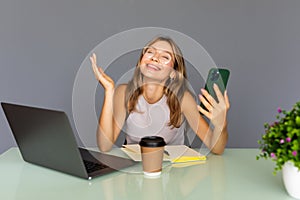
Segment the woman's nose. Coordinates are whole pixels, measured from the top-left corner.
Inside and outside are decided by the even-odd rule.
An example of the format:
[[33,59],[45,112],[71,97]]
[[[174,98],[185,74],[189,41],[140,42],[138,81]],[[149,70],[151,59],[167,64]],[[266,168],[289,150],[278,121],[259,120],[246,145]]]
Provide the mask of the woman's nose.
[[152,58],[153,61],[159,62],[158,56],[160,56],[156,53],[155,53]]

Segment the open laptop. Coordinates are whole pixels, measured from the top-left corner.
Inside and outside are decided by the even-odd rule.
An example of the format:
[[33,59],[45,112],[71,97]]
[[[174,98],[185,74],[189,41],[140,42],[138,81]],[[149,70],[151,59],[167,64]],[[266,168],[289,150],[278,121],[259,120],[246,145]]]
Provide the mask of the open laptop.
[[2,102],[1,104],[7,119],[22,156],[25,161],[41,166],[79,177],[86,179],[91,179],[94,177],[106,174],[114,171],[119,170],[135,165],[137,163],[131,160],[94,151],[89,151],[83,148],[78,147],[76,140],[69,121],[66,114],[61,111],[52,110]]

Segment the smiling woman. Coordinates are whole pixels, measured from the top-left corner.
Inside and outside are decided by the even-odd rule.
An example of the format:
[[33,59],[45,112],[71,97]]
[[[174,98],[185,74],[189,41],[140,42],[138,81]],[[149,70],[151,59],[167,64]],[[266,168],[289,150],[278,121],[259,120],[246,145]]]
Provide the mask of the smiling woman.
[[[188,90],[186,80],[186,69],[183,57],[180,49],[170,37],[156,37],[147,44],[143,48],[132,78],[128,83],[120,85],[115,88],[114,81],[100,68],[97,65],[96,55],[94,53],[90,58],[95,76],[105,89],[105,95],[97,133],[97,143],[101,151],[109,151],[117,139],[122,128],[126,135],[126,139],[128,143],[138,143],[142,137],[155,135],[163,137],[168,145],[184,144],[184,132],[187,121],[191,127],[203,142],[215,153],[219,154],[223,153],[228,138],[226,116],[230,105],[227,93],[222,94],[217,86],[214,89],[217,95],[218,101],[214,100],[207,91],[203,89],[200,101],[207,107],[209,107],[208,111],[198,106],[190,91]],[[213,125],[213,130],[200,114],[201,113],[210,120]]]
[[142,54],[143,56],[140,61],[139,65],[141,69],[141,72],[144,76],[144,78],[149,78],[150,80],[153,79],[159,82],[167,81],[165,79],[169,78],[171,71],[173,71],[173,61],[174,59],[172,58],[173,52],[171,47],[169,43],[165,41],[158,41],[147,47],[145,47]]

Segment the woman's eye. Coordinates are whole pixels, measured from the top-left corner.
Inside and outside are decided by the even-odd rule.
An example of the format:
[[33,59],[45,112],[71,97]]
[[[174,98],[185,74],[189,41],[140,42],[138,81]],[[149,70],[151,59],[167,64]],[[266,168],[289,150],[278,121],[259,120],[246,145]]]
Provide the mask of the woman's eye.
[[148,54],[154,54],[154,51],[153,50],[149,50],[149,49],[145,52]]
[[170,60],[172,58],[168,55],[161,55],[161,58],[166,61]]

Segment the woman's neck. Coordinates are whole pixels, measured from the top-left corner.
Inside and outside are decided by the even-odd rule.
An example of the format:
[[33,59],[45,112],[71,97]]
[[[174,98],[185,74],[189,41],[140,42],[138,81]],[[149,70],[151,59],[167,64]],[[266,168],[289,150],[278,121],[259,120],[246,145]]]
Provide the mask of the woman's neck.
[[143,86],[143,94],[142,94],[147,102],[151,104],[158,102],[162,97],[164,93],[164,86],[160,84],[154,83],[148,83]]

